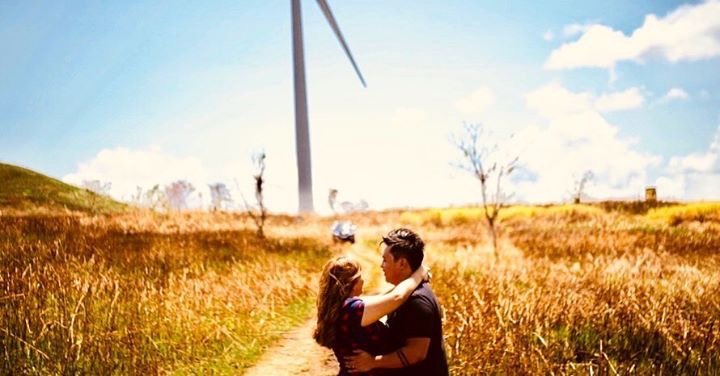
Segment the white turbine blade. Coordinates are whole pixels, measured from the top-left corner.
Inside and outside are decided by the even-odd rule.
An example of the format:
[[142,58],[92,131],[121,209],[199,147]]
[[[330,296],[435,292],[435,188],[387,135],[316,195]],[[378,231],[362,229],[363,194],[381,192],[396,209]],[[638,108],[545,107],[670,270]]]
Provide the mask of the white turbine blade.
[[366,83],[347,45],[328,4],[326,0],[317,0],[317,2],[338,39],[351,62],[363,86],[367,87]]

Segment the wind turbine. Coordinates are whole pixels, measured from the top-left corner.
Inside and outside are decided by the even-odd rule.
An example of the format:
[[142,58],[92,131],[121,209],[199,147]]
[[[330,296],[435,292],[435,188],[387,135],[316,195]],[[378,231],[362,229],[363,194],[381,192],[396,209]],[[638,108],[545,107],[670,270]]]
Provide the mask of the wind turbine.
[[[314,211],[312,188],[311,150],[310,146],[305,73],[303,40],[302,33],[301,0],[291,0],[292,6],[293,57],[294,73],[294,92],[296,143],[298,173],[299,213],[310,213]],[[363,86],[367,86],[365,81],[348,47],[326,0],[317,0],[318,4],[349,59]]]

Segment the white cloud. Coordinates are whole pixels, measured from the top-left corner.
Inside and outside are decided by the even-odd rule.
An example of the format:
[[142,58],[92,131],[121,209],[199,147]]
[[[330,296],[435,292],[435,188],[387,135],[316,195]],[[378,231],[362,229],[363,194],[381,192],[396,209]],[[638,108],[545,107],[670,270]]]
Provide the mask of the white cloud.
[[584,32],[588,30],[592,25],[591,23],[585,24],[581,24],[575,23],[564,26],[561,31],[556,34],[553,30],[549,29],[544,32],[541,36],[543,40],[548,41],[553,41],[557,37],[565,39],[572,37],[576,35]]
[[590,93],[573,93],[563,87],[559,83],[554,82],[532,92],[526,95],[526,104],[530,109],[547,118],[552,118],[564,115],[585,112],[591,109],[590,103],[592,96]]
[[[229,189],[237,207],[242,207],[242,194],[252,202],[254,189],[252,177],[253,171],[249,155],[238,155],[238,159],[228,159],[221,163],[209,163],[196,157],[180,157],[171,155],[155,145],[145,149],[135,150],[122,147],[101,150],[94,158],[79,164],[76,171],[63,177],[63,181],[80,186],[84,180],[98,180],[111,183],[110,196],[120,201],[129,201],[139,186],[145,191],[157,184],[162,188],[177,180],[187,180],[196,188],[188,202],[190,208],[206,207],[209,203],[210,196],[208,184],[223,182]],[[296,190],[296,175],[277,168],[282,163],[275,154],[270,153],[266,161],[267,167],[265,177],[265,193],[266,203],[269,209],[275,211],[291,212],[297,207],[297,199],[295,195],[287,194]]]
[[546,41],[552,41],[554,38],[554,33],[550,30],[548,30],[542,34],[542,38]]
[[456,108],[465,113],[483,113],[492,106],[495,102],[493,93],[491,89],[487,87],[481,87],[473,92],[468,96],[460,100],[455,104]]
[[626,110],[641,107],[644,102],[644,97],[638,88],[634,87],[624,91],[602,95],[595,100],[594,106],[598,111],[603,112]]
[[[452,169],[449,165],[454,153],[447,137],[447,130],[438,126],[428,111],[414,107],[389,108],[387,115],[383,114],[376,117],[358,119],[357,123],[347,124],[345,129],[337,129],[337,133],[328,134],[313,145],[313,181],[315,192],[315,205],[318,212],[327,212],[327,193],[329,188],[338,189],[342,200],[357,201],[365,198],[373,209],[408,206],[445,206],[455,201],[470,202],[477,197],[474,190],[468,195],[458,195],[456,189],[464,189],[447,181],[446,177]],[[364,123],[373,124],[373,128],[363,127]],[[296,195],[292,189],[287,194]]]
[[409,127],[417,129],[419,127],[425,124],[428,117],[427,113],[423,110],[419,108],[402,107],[395,110],[392,114],[390,119],[393,126],[402,127]]
[[644,102],[644,97],[639,88],[633,87],[621,92],[606,93],[596,97],[592,94],[588,92],[576,93],[570,91],[563,87],[559,83],[554,82],[532,92],[526,95],[526,103],[528,107],[544,117],[549,118],[555,118],[566,115],[586,113],[593,109],[600,112],[607,112],[632,109],[640,107]]
[[717,187],[720,187],[720,173],[694,174],[691,173],[660,176],[656,181],[657,195],[659,200],[707,201],[716,200],[720,200],[720,194]]
[[662,97],[660,101],[664,103],[666,103],[675,100],[685,100],[689,99],[689,96],[687,92],[681,88],[672,88]]
[[[542,202],[559,201],[568,197],[575,178],[590,169],[595,176],[586,192],[593,198],[633,198],[641,194],[646,184],[647,169],[660,163],[659,156],[642,153],[633,149],[633,141],[619,138],[617,128],[605,120],[596,107],[597,102],[591,94],[571,92],[557,83],[551,83],[526,95],[526,105],[546,119],[545,126],[531,126],[519,132],[516,136],[523,145],[521,159],[524,168],[533,179],[517,182],[515,188],[519,197],[532,202]],[[602,106],[618,108],[612,99]],[[609,95],[604,98],[614,98]]]
[[614,66],[617,61],[627,59],[634,58],[634,53],[632,47],[626,42],[627,38],[622,32],[613,30],[612,28],[602,25],[593,25],[582,35],[578,41],[564,44],[558,48],[552,51],[550,56],[545,64],[545,68],[550,69],[569,69],[583,67],[610,68]]
[[190,157],[180,158],[164,153],[159,147],[153,146],[145,150],[133,150],[121,147],[113,149],[102,149],[92,160],[80,163],[76,171],[63,177],[62,180],[69,183],[79,185],[85,180],[98,180],[111,183],[110,196],[120,200],[128,200],[136,191],[136,187],[147,189],[157,184],[162,187],[174,181],[182,179],[187,180],[200,190],[206,188],[207,176],[206,171],[199,159]]
[[700,60],[720,56],[720,0],[710,0],[701,4],[682,6],[659,20],[654,14],[646,15],[643,25],[627,36],[622,32],[604,25],[596,24],[588,27],[577,41],[567,43],[552,51],[544,66],[548,69],[569,69],[583,67],[612,68],[617,62],[628,60],[639,62],[652,55],[657,55],[671,62]]
[[672,157],[669,161],[664,175],[658,178],[656,184],[658,188],[658,196],[673,199],[679,198],[689,200],[720,200],[720,153],[720,125],[706,152],[698,152],[680,156]]
[[147,187],[157,184],[165,184],[179,179],[194,180],[205,177],[204,170],[199,160],[195,158],[179,158],[166,154],[158,146],[152,146],[146,150],[132,150],[121,147],[113,149],[103,149],[91,160],[79,164],[77,171],[62,177],[65,182],[80,184],[83,180],[96,180],[113,182],[112,193],[133,193],[137,185]]
[[676,174],[693,173],[720,173],[720,126],[717,132],[707,151],[702,153],[693,153],[679,157],[672,157],[668,164],[668,172]]
[[[720,173],[709,173],[701,175],[693,174],[680,175],[679,179],[684,180],[684,191],[680,199],[690,201],[699,201],[720,200],[720,190],[717,188],[720,187]],[[658,191],[658,197],[663,198],[663,193]],[[678,177],[674,177],[673,179],[678,179]]]
[[658,178],[655,183],[656,191],[659,196],[658,199],[663,200],[677,200],[685,196],[685,180],[684,176],[680,175],[671,179],[671,178],[664,176]]
[[563,36],[567,37],[571,37],[578,34],[586,32],[590,27],[593,24],[569,24],[564,27],[562,32]]

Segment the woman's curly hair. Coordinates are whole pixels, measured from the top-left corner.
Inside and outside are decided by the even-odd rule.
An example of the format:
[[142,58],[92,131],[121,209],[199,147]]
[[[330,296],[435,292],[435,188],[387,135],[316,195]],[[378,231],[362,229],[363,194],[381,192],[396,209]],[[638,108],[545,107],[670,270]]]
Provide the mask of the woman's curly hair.
[[312,336],[318,344],[328,348],[333,348],[336,343],[336,332],[337,322],[340,316],[340,312],[345,300],[350,297],[355,282],[360,275],[360,264],[355,260],[346,256],[341,256],[327,262],[323,269],[319,284],[319,290],[317,304],[317,325]]

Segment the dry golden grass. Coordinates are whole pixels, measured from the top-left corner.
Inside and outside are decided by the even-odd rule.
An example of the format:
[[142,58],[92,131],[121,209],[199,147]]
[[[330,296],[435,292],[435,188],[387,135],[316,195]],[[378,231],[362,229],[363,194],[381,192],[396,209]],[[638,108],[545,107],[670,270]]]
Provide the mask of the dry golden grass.
[[[557,208],[521,208],[508,210],[502,228],[508,240],[503,244],[500,261],[495,259],[475,227],[465,227],[466,232],[479,234],[475,241],[431,243],[428,251],[431,262],[437,265],[433,285],[445,309],[445,333],[452,374],[586,374],[590,372],[608,374],[716,374],[720,369],[720,222],[693,222],[672,226],[665,222],[649,221],[644,216],[605,212],[595,207],[570,206]],[[428,227],[429,238],[436,232],[463,232],[460,227],[439,230]]]
[[480,207],[381,212],[368,216],[357,215],[352,219],[364,226],[391,228],[403,225],[416,229],[426,239],[428,260],[434,270],[433,286],[445,310],[444,330],[451,371],[455,375],[496,374],[710,374],[720,373],[720,211],[717,204],[694,204],[684,205],[609,202],[591,205],[519,206],[505,208],[501,215],[500,228],[504,238],[500,260],[495,260],[493,250],[488,246]]
[[251,230],[243,229],[240,216],[202,214],[164,215],[134,213],[111,217],[91,217],[80,215],[0,215],[0,341],[0,374],[45,373],[53,374],[197,373],[222,373],[245,368],[281,333],[306,319],[312,310],[317,272],[331,253],[327,244],[308,238],[273,238],[260,242]]
[[677,225],[684,222],[711,222],[720,223],[720,202],[708,202],[706,203],[695,203],[683,205],[676,205],[653,209],[648,212],[646,217],[651,220],[660,220],[672,225]]
[[[716,204],[672,206],[608,203],[600,205],[571,205],[551,207],[510,207],[501,214],[502,249],[498,261],[487,244],[480,208],[464,208],[362,213],[345,216],[359,225],[357,240],[375,251],[380,235],[397,226],[409,226],[426,239],[428,260],[433,268],[433,286],[444,308],[446,342],[452,374],[712,374],[720,372],[720,224]],[[240,214],[206,213],[162,214],[131,212],[101,217],[48,211],[25,215],[19,212],[0,214],[0,374],[37,373],[170,373],[189,374],[230,373],[247,367],[282,332],[303,321],[311,313],[319,270],[334,251],[329,236],[330,217],[271,217],[267,226],[268,242],[256,240],[250,219]],[[380,267],[379,251],[366,257]]]

